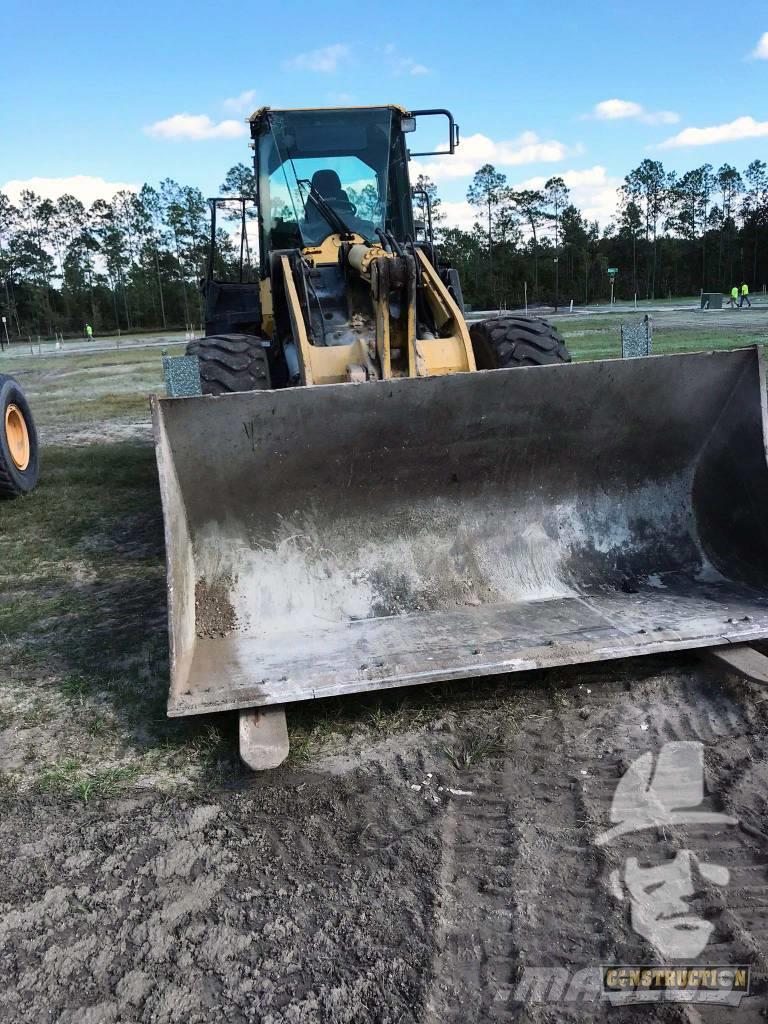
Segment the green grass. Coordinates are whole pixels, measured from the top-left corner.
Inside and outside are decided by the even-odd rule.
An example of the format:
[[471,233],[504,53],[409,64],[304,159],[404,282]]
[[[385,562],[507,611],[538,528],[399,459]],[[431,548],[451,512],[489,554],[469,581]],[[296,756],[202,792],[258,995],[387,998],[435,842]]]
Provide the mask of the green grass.
[[[36,724],[28,700],[37,698],[39,720],[50,722],[52,744],[84,751],[77,773],[72,766],[49,773],[44,750],[37,755],[44,785],[83,789],[83,798],[127,785],[142,772],[200,776],[200,766],[213,772],[219,756],[232,757],[232,743],[210,738],[207,720],[197,718],[192,726],[165,718],[168,677],[165,577],[161,513],[153,449],[149,444],[126,443],[45,448],[40,485],[32,495],[3,506],[4,517],[0,551],[4,574],[13,582],[0,599],[0,638],[7,670],[0,685],[4,724],[24,729]],[[137,770],[100,778],[98,762],[126,759]]]
[[[215,786],[238,776],[235,715],[169,721],[165,712],[169,674],[167,642],[165,571],[161,512],[153,447],[147,443],[123,443],[45,448],[40,485],[32,495],[5,505],[0,550],[4,573],[15,583],[0,598],[0,640],[7,669],[0,684],[3,711],[0,726],[22,730],[45,724],[46,738],[36,737],[19,785],[31,783],[46,792],[64,794],[86,801],[112,795],[135,784]],[[74,760],[67,751],[78,750]]]
[[[17,358],[4,364],[0,360],[0,371],[6,370],[16,376],[28,395],[38,427],[78,424],[96,425],[112,420],[149,419],[148,397],[151,392],[163,392],[162,349],[154,348],[71,355]],[[171,355],[183,354],[183,347],[173,346],[168,350]]]
[[42,793],[74,797],[86,803],[97,797],[103,798],[117,795],[135,780],[139,771],[139,765],[118,765],[100,769],[87,767],[75,758],[67,758],[52,765],[41,772],[37,780],[37,790]]
[[463,771],[498,757],[504,751],[504,745],[500,733],[480,733],[467,735],[453,745],[443,744],[442,750],[451,765],[458,771]]
[[[653,328],[653,351],[658,354],[738,348],[753,344],[768,344],[768,328],[757,328],[753,331],[734,331],[711,329],[702,330],[682,329],[664,326]],[[573,357],[576,361],[615,358],[621,357],[621,348],[619,328],[621,322],[616,318],[607,321],[594,318],[564,323],[560,321],[556,324],[558,331],[562,334]]]

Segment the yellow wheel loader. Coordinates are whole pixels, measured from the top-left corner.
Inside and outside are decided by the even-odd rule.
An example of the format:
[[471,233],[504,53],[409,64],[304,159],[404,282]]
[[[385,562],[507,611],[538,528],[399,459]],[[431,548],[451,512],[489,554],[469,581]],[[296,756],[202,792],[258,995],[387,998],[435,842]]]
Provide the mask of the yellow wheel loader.
[[153,399],[153,419],[166,533],[171,671],[170,716],[240,710],[241,754],[254,768],[274,766],[288,753],[284,706],[296,700],[745,641],[768,635],[768,537],[763,370],[756,349],[573,364],[557,332],[540,319],[504,315],[467,326],[457,273],[440,263],[430,230],[416,232],[408,168],[408,137],[423,116],[447,117],[449,143],[438,152],[449,159],[459,139],[451,113],[383,106],[357,109],[258,110],[250,121],[258,177],[259,282],[205,281],[207,336],[188,349],[199,360],[202,396]]

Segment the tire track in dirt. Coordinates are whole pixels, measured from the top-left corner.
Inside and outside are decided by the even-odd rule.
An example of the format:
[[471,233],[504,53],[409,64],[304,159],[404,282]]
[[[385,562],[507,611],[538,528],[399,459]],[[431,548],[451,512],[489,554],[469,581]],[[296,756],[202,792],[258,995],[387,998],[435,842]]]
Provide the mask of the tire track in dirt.
[[[438,918],[439,928],[427,1014],[428,1024],[471,1024],[488,1021],[553,1020],[553,1004],[523,1005],[515,1000],[517,983],[526,967],[567,968],[599,964],[611,948],[614,911],[599,884],[600,858],[582,824],[583,813],[575,782],[579,770],[567,745],[565,715],[545,698],[533,698],[534,709],[517,732],[508,739],[502,764],[496,769],[469,773],[463,783],[474,795],[452,805],[445,818]],[[582,1019],[563,1005],[558,1005],[556,1020]],[[589,1005],[585,1019],[595,1019],[596,1006]]]
[[[519,739],[516,759],[517,777],[522,781],[527,773],[529,785],[517,802],[518,851],[513,881],[516,896],[513,929],[519,966],[513,977],[507,1019],[540,1024],[553,1021],[572,1022],[617,1019],[616,1010],[608,1011],[604,1004],[595,1001],[594,990],[599,965],[613,960],[626,932],[623,910],[615,906],[604,883],[604,861],[602,850],[594,845],[594,832],[585,813],[582,792],[583,781],[604,757],[603,740],[584,727],[582,687],[564,692],[553,690],[550,695],[552,713],[543,721],[531,721]],[[516,990],[525,968],[557,968],[571,979],[565,987],[572,1001],[538,1001],[535,992]],[[619,1012],[618,1020],[634,1020],[635,1010]],[[580,1003],[573,994],[581,989],[585,1002]]]
[[436,948],[432,966],[432,979],[427,1006],[427,1020],[434,1024],[496,1020],[499,1007],[494,998],[497,989],[507,984],[515,949],[511,933],[512,908],[508,900],[510,871],[517,850],[504,770],[487,772],[472,778],[470,795],[453,797],[442,824],[442,860],[439,880]]

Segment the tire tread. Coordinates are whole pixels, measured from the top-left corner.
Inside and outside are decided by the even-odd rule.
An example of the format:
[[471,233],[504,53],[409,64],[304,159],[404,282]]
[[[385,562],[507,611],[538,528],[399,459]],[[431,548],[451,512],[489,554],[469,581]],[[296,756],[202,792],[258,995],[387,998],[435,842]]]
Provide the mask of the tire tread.
[[549,322],[543,319],[516,315],[506,315],[470,324],[470,335],[478,369],[493,369],[548,365],[570,362],[571,358],[562,336]]
[[269,365],[262,339],[253,335],[231,334],[210,336],[190,342],[186,349],[187,355],[197,356],[199,362],[202,393],[215,395],[267,389],[271,387]]

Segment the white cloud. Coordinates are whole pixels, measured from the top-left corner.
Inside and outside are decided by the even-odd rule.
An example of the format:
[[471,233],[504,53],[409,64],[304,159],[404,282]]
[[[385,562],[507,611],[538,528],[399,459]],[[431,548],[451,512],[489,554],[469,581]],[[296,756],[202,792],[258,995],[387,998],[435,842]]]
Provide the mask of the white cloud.
[[[453,156],[440,158],[426,163],[411,161],[412,175],[425,174],[435,181],[468,176],[472,176],[483,164],[492,163],[497,169],[541,162],[556,162],[564,159],[568,152],[565,145],[556,140],[542,141],[535,132],[527,131],[514,140],[497,142],[479,133],[462,138],[459,148]],[[447,149],[447,144],[441,144],[438,149]]]
[[288,70],[299,70],[326,73],[331,73],[336,71],[339,65],[349,57],[350,51],[348,45],[337,43],[305,53],[299,54],[283,63],[283,69]]
[[327,94],[327,101],[336,106],[353,106],[357,104],[358,100],[356,96],[347,92],[342,91],[340,92],[331,92]]
[[228,98],[223,101],[223,105],[225,109],[233,113],[238,114],[247,113],[254,110],[255,104],[256,91],[253,88],[242,92],[237,96]]
[[661,111],[653,112],[646,112],[641,116],[641,120],[648,124],[655,125],[678,124],[681,119],[679,114],[674,111]]
[[597,102],[590,114],[584,115],[585,119],[606,120],[612,120],[635,119],[647,124],[671,124],[678,123],[680,119],[679,115],[672,111],[649,111],[637,102],[613,98]]
[[[582,170],[567,170],[560,175],[570,190],[572,202],[578,207],[585,218],[590,221],[597,220],[603,227],[615,217],[618,203],[618,190],[624,179],[608,175],[604,166],[596,165]],[[445,227],[457,227],[469,232],[477,221],[483,222],[483,214],[465,201],[449,201],[443,200],[439,209],[446,214]],[[543,190],[549,176],[540,175],[515,183],[512,187],[516,190]],[[521,223],[522,234],[527,235],[526,225]]]
[[400,62],[401,71],[413,76],[420,76],[430,74],[430,69],[426,66],[413,60],[413,58],[403,58]]
[[179,113],[145,127],[145,132],[153,137],[176,141],[197,141],[213,139],[227,139],[239,137],[246,133],[246,126],[238,120],[230,119],[214,122],[208,115]]
[[593,109],[591,116],[597,119],[604,120],[610,120],[636,117],[642,114],[643,110],[642,106],[635,102],[616,99],[609,99],[597,103]]
[[753,59],[757,59],[768,60],[768,32],[764,32],[760,38],[755,48],[749,56]]
[[660,143],[658,148],[665,149],[714,144],[768,136],[768,121],[759,122],[750,116],[742,116],[728,123],[701,128],[692,127],[684,130]]
[[392,74],[397,75],[404,75],[421,76],[431,74],[431,69],[422,63],[409,56],[401,56],[398,52],[397,46],[393,43],[389,43],[384,46],[383,51]]
[[459,201],[450,201],[442,200],[439,209],[447,217],[443,225],[450,228],[459,228],[465,231],[471,231],[475,222],[481,218],[480,213],[465,200]]
[[6,182],[0,189],[15,203],[19,202],[21,192],[29,189],[41,197],[55,200],[66,194],[73,195],[86,206],[90,206],[97,199],[110,200],[117,192],[124,191],[138,192],[138,185],[131,183],[106,181],[104,178],[84,175],[76,175],[68,177],[34,177],[22,180],[16,179]]
[[[622,178],[609,175],[602,165],[594,165],[593,167],[581,170],[567,170],[560,174],[571,193],[571,200],[588,221],[597,220],[603,227],[615,216],[618,200],[618,189],[624,183]],[[539,190],[544,188],[547,176],[540,175],[523,181],[513,186],[517,190]]]

